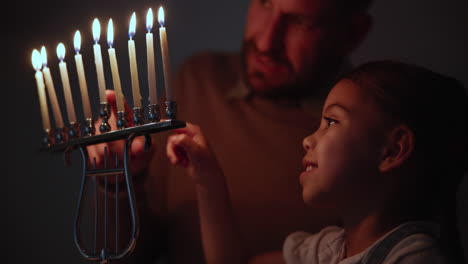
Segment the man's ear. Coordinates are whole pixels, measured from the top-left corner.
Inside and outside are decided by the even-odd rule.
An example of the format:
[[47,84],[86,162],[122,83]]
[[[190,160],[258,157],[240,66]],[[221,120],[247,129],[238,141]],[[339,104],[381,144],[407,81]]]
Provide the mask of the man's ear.
[[351,27],[349,33],[348,42],[346,46],[348,54],[354,51],[363,41],[367,36],[372,26],[373,22],[372,17],[368,13],[357,14],[351,17]]
[[391,130],[387,137],[387,141],[382,151],[382,156],[380,164],[379,169],[381,173],[385,173],[390,171],[401,166],[406,161],[407,161],[414,150],[414,133],[410,128],[405,125],[398,125]]

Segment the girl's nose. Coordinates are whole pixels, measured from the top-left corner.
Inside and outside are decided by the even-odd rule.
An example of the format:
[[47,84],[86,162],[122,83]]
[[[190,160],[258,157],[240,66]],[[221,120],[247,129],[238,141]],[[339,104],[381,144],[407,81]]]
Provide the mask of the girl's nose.
[[303,139],[303,147],[305,151],[308,151],[315,147],[316,140],[315,139],[315,133],[308,136]]

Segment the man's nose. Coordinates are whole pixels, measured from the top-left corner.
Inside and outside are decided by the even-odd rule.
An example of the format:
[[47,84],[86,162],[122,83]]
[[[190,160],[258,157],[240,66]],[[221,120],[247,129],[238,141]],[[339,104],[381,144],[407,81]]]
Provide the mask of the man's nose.
[[283,37],[284,35],[284,26],[281,21],[281,14],[272,13],[265,19],[264,27],[260,30],[259,35],[257,39],[257,48],[260,52],[264,53],[275,52],[281,49],[284,43]]

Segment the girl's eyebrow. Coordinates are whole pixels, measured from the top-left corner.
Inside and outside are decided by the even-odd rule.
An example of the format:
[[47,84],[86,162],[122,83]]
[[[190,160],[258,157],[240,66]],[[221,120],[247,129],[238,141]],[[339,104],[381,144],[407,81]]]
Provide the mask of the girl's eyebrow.
[[338,108],[348,113],[352,112],[349,109],[342,105],[337,103],[334,103],[329,105],[325,108],[324,112],[326,112],[333,108]]

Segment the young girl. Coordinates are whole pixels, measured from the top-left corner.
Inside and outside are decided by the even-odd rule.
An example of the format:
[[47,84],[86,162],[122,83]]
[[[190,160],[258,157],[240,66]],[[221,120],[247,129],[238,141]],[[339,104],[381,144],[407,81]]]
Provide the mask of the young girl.
[[305,155],[303,161],[304,170],[299,177],[304,201],[310,206],[332,208],[338,213],[342,220],[342,226],[328,226],[315,235],[297,231],[286,238],[282,253],[274,252],[252,258],[243,244],[231,212],[228,188],[219,165],[199,127],[189,124],[170,137],[167,147],[167,155],[172,163],[185,167],[189,176],[195,183],[198,201],[203,245],[207,263],[245,263],[249,261],[260,263],[436,263],[463,263],[455,223],[456,190],[467,164],[467,137],[468,101],[466,91],[456,80],[416,66],[390,61],[381,61],[364,64],[346,75],[330,91],[323,108],[323,119],[319,129],[303,140]]

